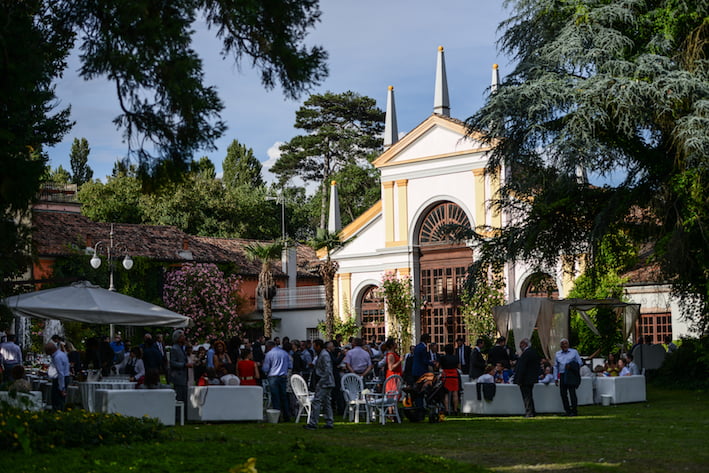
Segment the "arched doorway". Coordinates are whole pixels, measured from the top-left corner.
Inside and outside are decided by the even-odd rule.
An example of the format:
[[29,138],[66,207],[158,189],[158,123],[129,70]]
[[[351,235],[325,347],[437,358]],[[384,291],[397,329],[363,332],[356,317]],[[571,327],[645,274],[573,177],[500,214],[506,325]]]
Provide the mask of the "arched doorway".
[[469,266],[472,262],[472,251],[462,242],[456,240],[450,231],[446,231],[446,225],[458,225],[471,228],[470,221],[462,208],[451,202],[442,202],[433,206],[422,218],[418,233],[419,255],[420,296],[422,304],[420,315],[420,323],[421,333],[429,333],[433,341],[442,346],[454,342],[457,337],[466,335],[465,325],[460,310],[460,294]]
[[360,316],[361,332],[361,337],[367,342],[374,340],[379,340],[385,336],[385,313],[383,301],[380,296],[377,286],[371,285],[366,288],[363,293],[359,303],[358,312]]
[[553,277],[548,274],[539,272],[531,275],[525,281],[522,287],[522,297],[529,298],[544,298],[559,299],[559,290]]

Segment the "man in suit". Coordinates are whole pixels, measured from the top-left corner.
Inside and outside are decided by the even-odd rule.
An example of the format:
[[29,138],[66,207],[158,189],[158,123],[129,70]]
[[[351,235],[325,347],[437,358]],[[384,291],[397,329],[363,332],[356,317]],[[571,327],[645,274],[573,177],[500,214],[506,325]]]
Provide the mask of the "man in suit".
[[429,334],[423,333],[420,338],[420,342],[414,349],[412,369],[412,374],[414,382],[425,373],[430,371],[429,367],[430,365],[430,358],[428,348],[431,338]]
[[519,344],[521,354],[516,364],[514,378],[515,384],[519,385],[525,408],[525,417],[533,417],[536,415],[533,397],[533,389],[538,380],[540,369],[540,359],[535,349],[531,345],[530,340],[524,337]]
[[438,344],[434,342],[435,343],[430,343],[429,348],[429,363],[435,372],[439,367],[439,363],[440,359],[439,350]]
[[188,368],[194,366],[188,360],[185,350],[186,338],[183,330],[176,330],[173,334],[173,345],[170,354],[170,381],[173,385],[176,393],[176,400],[186,402],[187,400]]
[[470,363],[470,367],[469,371],[470,381],[474,381],[479,377],[484,374],[485,370],[486,364],[485,358],[482,352],[482,348],[484,347],[484,340],[480,337],[476,342],[476,346],[472,349]]
[[471,348],[466,345],[463,337],[458,337],[456,340],[456,349],[455,354],[459,361],[460,367],[462,373],[469,373],[469,369],[471,354]]

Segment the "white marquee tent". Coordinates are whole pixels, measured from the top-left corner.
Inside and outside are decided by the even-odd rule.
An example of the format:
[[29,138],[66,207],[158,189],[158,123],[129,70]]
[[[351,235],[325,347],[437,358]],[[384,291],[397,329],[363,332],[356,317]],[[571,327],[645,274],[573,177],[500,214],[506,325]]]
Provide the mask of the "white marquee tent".
[[586,311],[596,308],[604,307],[614,309],[622,318],[624,339],[629,336],[633,329],[640,312],[640,304],[626,303],[616,299],[593,300],[575,299],[554,300],[545,298],[523,298],[504,306],[494,307],[493,314],[498,330],[502,336],[507,337],[508,331],[512,330],[517,341],[531,336],[536,325],[540,340],[545,356],[550,359],[559,348],[561,338],[568,338],[569,324],[569,314],[572,309],[578,312],[592,331],[598,335],[599,333]]

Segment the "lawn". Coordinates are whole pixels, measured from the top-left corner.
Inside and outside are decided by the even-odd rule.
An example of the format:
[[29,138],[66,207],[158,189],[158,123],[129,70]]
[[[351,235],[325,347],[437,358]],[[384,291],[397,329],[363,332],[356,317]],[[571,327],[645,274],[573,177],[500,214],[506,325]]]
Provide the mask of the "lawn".
[[709,469],[709,395],[705,392],[673,391],[648,387],[648,403],[606,407],[600,406],[582,407],[577,418],[546,416],[529,419],[518,417],[453,417],[440,424],[414,423],[372,425],[338,422],[333,430],[304,431],[302,424],[194,424],[166,429],[165,439],[158,443],[95,447],[90,450],[57,449],[49,453],[4,453],[0,459],[4,471],[21,472],[49,471],[57,473],[144,471],[157,472],[202,472],[255,471],[238,467],[254,457],[258,472],[345,472],[349,473],[442,472],[524,472],[667,472],[671,471],[704,472]]

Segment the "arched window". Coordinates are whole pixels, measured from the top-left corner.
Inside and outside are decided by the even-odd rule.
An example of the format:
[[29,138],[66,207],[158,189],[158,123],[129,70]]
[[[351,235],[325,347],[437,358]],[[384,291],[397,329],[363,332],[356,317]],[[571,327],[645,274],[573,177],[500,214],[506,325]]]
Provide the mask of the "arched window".
[[441,243],[456,240],[454,231],[445,227],[449,225],[457,225],[467,229],[470,228],[470,222],[464,211],[457,205],[451,202],[444,202],[437,205],[430,210],[422,222],[419,233],[419,243],[423,245]]
[[535,273],[526,280],[522,292],[524,298],[544,298],[559,299],[559,293],[558,288],[554,280],[550,275],[543,273]]
[[[420,285],[419,296],[422,302],[420,313],[420,326],[422,333],[429,333],[434,341],[442,347],[448,343],[453,343],[458,336],[465,336],[466,332],[464,321],[460,311],[460,297],[462,286],[466,276],[468,267],[472,262],[472,250],[456,236],[456,227],[471,229],[470,222],[462,208],[451,202],[441,202],[434,206],[422,218],[419,233],[420,252],[419,257],[419,279]],[[452,228],[446,228],[449,224]]]
[[385,336],[385,314],[384,305],[377,286],[372,285],[365,290],[362,296],[359,310],[361,326],[361,336],[365,341],[378,340]]

